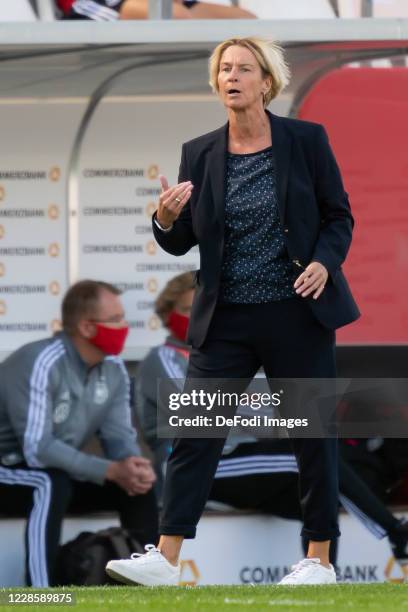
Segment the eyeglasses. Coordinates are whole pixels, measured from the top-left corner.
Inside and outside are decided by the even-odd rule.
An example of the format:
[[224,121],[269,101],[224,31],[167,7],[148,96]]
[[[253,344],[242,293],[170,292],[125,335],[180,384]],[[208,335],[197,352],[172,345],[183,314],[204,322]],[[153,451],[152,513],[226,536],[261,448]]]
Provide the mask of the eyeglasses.
[[123,313],[122,315],[118,315],[105,319],[89,319],[89,321],[94,323],[109,324],[114,323],[112,324],[121,323],[125,321],[125,316]]

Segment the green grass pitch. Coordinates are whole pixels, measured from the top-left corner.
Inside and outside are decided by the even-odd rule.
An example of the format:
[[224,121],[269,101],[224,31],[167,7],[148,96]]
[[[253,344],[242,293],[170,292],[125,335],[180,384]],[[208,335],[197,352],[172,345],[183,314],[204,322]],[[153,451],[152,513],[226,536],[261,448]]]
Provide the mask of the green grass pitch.
[[[172,612],[234,612],[253,611],[290,612],[304,610],[308,612],[336,612],[349,611],[380,612],[388,611],[399,612],[408,611],[408,584],[385,584],[343,584],[323,586],[282,587],[278,586],[240,586],[172,587],[149,588],[141,587],[112,587],[64,588],[75,593],[77,603],[71,606],[59,605],[0,605],[0,612],[11,611],[24,608],[31,611],[57,610],[71,612],[93,611]],[[5,593],[17,592],[17,590],[0,590],[4,602]],[[23,589],[28,593],[30,589]]]

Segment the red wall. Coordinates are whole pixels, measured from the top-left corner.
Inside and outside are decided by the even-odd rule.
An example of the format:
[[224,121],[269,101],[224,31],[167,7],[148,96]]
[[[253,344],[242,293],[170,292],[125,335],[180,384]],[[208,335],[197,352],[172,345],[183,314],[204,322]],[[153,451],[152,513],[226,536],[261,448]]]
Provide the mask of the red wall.
[[299,114],[299,118],[324,123],[341,169],[356,223],[353,243],[344,270],[362,312],[361,320],[338,331],[338,343],[370,343],[379,344],[408,343],[408,68],[344,68],[333,72],[322,79],[305,99]]

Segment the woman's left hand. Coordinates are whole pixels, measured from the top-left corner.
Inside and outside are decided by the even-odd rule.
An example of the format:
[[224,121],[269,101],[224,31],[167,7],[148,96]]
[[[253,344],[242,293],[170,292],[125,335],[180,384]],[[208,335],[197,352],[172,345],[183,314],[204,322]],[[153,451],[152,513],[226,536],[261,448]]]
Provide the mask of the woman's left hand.
[[296,289],[296,293],[301,295],[303,298],[313,293],[313,299],[317,299],[321,294],[324,288],[328,278],[328,270],[320,263],[315,261],[310,263],[305,269],[303,273],[297,278],[294,284],[294,288]]

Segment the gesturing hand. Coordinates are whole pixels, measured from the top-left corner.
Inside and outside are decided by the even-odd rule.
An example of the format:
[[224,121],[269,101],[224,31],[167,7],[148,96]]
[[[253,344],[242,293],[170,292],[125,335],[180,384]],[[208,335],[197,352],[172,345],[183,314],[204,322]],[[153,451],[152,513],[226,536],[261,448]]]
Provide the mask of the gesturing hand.
[[313,299],[317,299],[321,294],[324,288],[328,278],[328,272],[324,266],[320,263],[315,261],[310,263],[295,281],[294,285],[297,294],[300,294],[303,298],[313,293]]
[[165,229],[170,227],[178,217],[180,215],[181,211],[190,198],[193,188],[191,181],[183,182],[169,188],[168,182],[165,176],[160,175],[160,180],[162,188],[162,192],[159,199],[159,203],[156,218],[160,225]]

